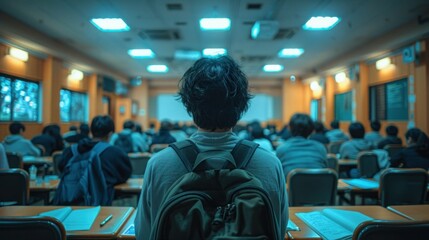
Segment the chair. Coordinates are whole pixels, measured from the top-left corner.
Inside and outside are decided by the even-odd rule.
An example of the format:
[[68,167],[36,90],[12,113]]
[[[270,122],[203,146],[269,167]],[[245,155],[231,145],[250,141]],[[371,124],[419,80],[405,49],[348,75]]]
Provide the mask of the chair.
[[339,169],[339,167],[338,160],[335,154],[328,154],[327,159],[327,165],[328,163],[327,167],[334,170],[338,173]]
[[168,144],[153,144],[150,148],[151,153],[156,153],[164,149],[165,148],[166,148],[170,145]]
[[344,141],[335,141],[337,142],[332,142],[328,144],[328,153],[337,154],[338,154],[341,146]]
[[401,240],[406,239],[421,240],[428,239],[429,233],[429,221],[397,221],[375,220],[367,221],[360,224],[354,231],[352,238],[352,240]]
[[399,153],[403,148],[404,147],[400,144],[389,144],[385,145],[383,149],[387,151],[390,158],[395,155]]
[[379,198],[383,207],[386,207],[392,205],[404,205],[423,204],[425,199],[426,195],[428,180],[428,173],[424,169],[416,168],[405,169],[395,168],[388,168],[382,172],[380,177]]
[[9,168],[18,168],[23,169],[24,165],[23,164],[23,156],[18,153],[10,152],[8,152],[6,153],[9,166]]
[[41,144],[34,144],[34,146],[36,146],[40,151],[40,156],[46,156],[46,148]]
[[132,154],[128,154],[132,167],[132,177],[143,177],[148,162],[152,155],[149,153],[136,153],[138,154],[133,153]]
[[28,174],[25,170],[19,169],[8,169],[4,170],[0,170],[0,205],[26,205],[28,201],[29,193],[29,178]]
[[338,178],[336,170],[326,168],[324,169],[295,169],[290,172],[287,177],[287,185],[289,196],[289,202],[290,206],[318,206],[335,205]]
[[364,151],[366,152],[360,152],[357,157],[357,165],[360,172],[361,177],[366,178],[372,178],[375,174],[379,172],[380,170],[378,163],[378,158],[376,154],[372,152],[368,152]]
[[49,217],[35,216],[29,217],[0,217],[0,238],[3,239],[26,240],[66,240],[66,233],[63,224],[59,221],[53,218]]
[[62,160],[62,151],[57,151],[52,154],[53,166],[53,168],[54,174],[59,176],[61,173],[61,172],[58,167],[59,164]]

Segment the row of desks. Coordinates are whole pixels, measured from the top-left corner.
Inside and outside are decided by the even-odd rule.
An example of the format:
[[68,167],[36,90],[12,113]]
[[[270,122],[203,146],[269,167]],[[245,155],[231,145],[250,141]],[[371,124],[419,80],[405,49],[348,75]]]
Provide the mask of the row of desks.
[[[131,207],[101,207],[100,213],[89,231],[71,231],[67,232],[68,239],[123,239],[134,240],[136,236],[130,235],[123,235],[129,226],[133,224],[137,212]],[[419,220],[429,220],[429,205],[410,205],[408,206],[391,206],[391,210],[378,206],[333,206],[328,208],[358,211],[372,218],[382,220],[388,220],[411,221],[410,219]],[[296,216],[295,213],[302,212],[320,211],[327,207],[289,207],[289,217],[300,229],[300,231],[289,231],[284,239],[321,239],[321,237]],[[4,207],[0,208],[0,216],[34,216],[46,211],[52,210],[61,207],[57,206],[12,206],[10,207]],[[110,214],[114,215],[112,220],[102,227],[98,224]],[[86,207],[73,207],[75,209]]]

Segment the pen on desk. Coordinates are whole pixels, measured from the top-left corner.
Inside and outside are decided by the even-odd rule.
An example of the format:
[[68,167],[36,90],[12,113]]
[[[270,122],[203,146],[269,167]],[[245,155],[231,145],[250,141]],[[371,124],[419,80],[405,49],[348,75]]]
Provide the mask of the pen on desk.
[[104,226],[108,221],[112,219],[113,215],[112,214],[110,215],[103,220],[100,224],[100,227]]
[[401,216],[410,220],[415,220],[415,219],[395,209],[389,206],[388,205],[387,209]]

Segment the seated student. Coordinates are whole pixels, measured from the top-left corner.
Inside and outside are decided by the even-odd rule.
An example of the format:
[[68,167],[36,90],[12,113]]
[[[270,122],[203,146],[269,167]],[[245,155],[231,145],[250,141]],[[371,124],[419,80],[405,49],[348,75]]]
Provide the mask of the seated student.
[[175,122],[177,123],[174,123],[171,132],[170,130],[170,134],[177,140],[175,141],[182,141],[188,138],[188,136],[184,130],[180,127],[179,123]]
[[[122,149],[127,153],[134,152],[146,152],[150,149],[149,148],[146,137],[145,136],[139,133],[135,132],[135,124],[133,121],[129,120],[124,122],[123,126],[123,130],[121,132],[113,134],[110,140],[110,144],[117,146]],[[129,141],[131,141],[131,145],[130,147]]]
[[[114,185],[125,182],[130,177],[132,170],[131,164],[128,155],[118,148],[114,146],[109,146],[100,154],[101,166],[107,186],[108,194],[110,198],[110,203],[113,198],[114,190]],[[94,139],[84,139],[78,143],[77,147],[78,153],[84,153],[92,150],[95,145],[99,142],[108,142],[109,138],[112,134],[114,130],[114,121],[108,116],[97,116],[92,121],[90,130]],[[70,146],[63,151],[62,159],[59,163],[58,168],[62,172],[70,159],[74,156]]]
[[339,153],[340,151],[340,156],[341,158],[350,159],[356,159],[359,152],[367,150],[370,150],[371,148],[370,144],[364,140],[364,136],[365,132],[364,126],[359,122],[353,122],[349,127],[349,132],[352,138],[352,139],[343,143],[340,148]]
[[325,132],[325,128],[322,122],[318,121],[317,121],[315,122],[314,123],[314,133],[310,135],[309,139],[317,141],[325,145],[329,144],[330,143],[329,138],[326,137]]
[[162,122],[161,120],[161,125],[158,133],[152,136],[152,141],[150,146],[154,145],[155,144],[169,144],[175,142],[176,142],[176,138],[175,138],[170,134],[170,130],[172,127],[172,126],[171,122],[167,120],[163,120]]
[[[191,115],[199,130],[188,138],[194,142],[201,152],[216,150],[231,151],[239,141],[239,137],[231,131],[248,107],[250,98],[247,79],[236,63],[230,58],[226,56],[214,58],[203,58],[195,62],[193,66],[185,73],[179,84],[179,95],[187,110]],[[150,230],[154,228],[155,219],[160,209],[161,202],[171,185],[184,174],[188,172],[184,164],[173,149],[169,147],[154,155],[148,163],[146,170],[140,199],[135,220],[136,240],[150,239]],[[285,181],[283,172],[280,162],[275,156],[264,149],[258,147],[247,165],[246,169],[261,181],[263,188],[267,190],[269,197],[273,204],[275,224],[283,240],[288,220],[288,208]],[[267,223],[260,221],[261,225]]]
[[407,147],[403,149],[396,155],[395,155],[390,159],[391,167],[416,168],[422,168],[429,171],[429,141],[428,137],[424,132],[417,128],[412,128],[407,131],[405,135],[406,139]]
[[23,132],[25,132],[25,127],[22,123],[18,122],[14,122],[10,124],[9,129],[11,135],[5,137],[4,142],[3,140],[3,145],[7,153],[8,152],[13,152],[21,154],[23,156],[40,156],[41,154],[41,150],[36,147],[30,140],[25,139],[22,135]]
[[402,139],[397,136],[398,134],[398,129],[397,127],[393,125],[390,125],[385,128],[386,133],[386,138],[382,139],[378,144],[377,146],[379,149],[383,149],[386,145],[391,144],[397,144],[402,145]]
[[0,142],[0,169],[9,169],[8,161],[7,157],[6,152],[2,144]]
[[274,149],[272,143],[264,133],[264,129],[260,126],[259,121],[257,125],[256,124],[252,126],[250,134],[251,134],[252,140],[253,141],[258,144],[259,144],[259,146],[269,151],[274,153]]
[[56,148],[56,141],[53,135],[54,135],[53,131],[54,131],[51,125],[50,125],[43,127],[42,134],[40,135],[38,135],[32,138],[31,141],[34,144],[39,144],[43,146],[45,151],[43,155],[48,156],[52,155],[53,150]]
[[372,147],[373,148],[377,148],[378,142],[380,142],[383,138],[380,133],[381,124],[380,123],[378,120],[374,120],[373,122],[372,120],[370,125],[372,130],[373,131],[366,133],[364,138]]
[[292,116],[290,120],[289,125],[292,137],[287,140],[277,148],[276,153],[282,164],[286,179],[290,171],[297,168],[327,168],[327,151],[325,146],[319,142],[313,140],[307,139],[314,129],[314,125],[312,120],[309,115],[297,113]]
[[69,131],[63,134],[63,137],[64,139],[70,136],[78,134],[78,128],[75,126],[70,126],[69,129]]
[[85,123],[81,123],[79,127],[79,132],[75,132],[77,133],[73,135],[69,135],[68,137],[64,137],[65,142],[69,144],[72,144],[77,143],[81,140],[84,139],[88,139],[90,138],[89,135],[90,130],[89,125]]
[[349,138],[339,127],[339,121],[337,120],[333,120],[330,125],[331,126],[331,130],[327,131],[325,134],[331,143],[334,142],[345,141],[349,140]]

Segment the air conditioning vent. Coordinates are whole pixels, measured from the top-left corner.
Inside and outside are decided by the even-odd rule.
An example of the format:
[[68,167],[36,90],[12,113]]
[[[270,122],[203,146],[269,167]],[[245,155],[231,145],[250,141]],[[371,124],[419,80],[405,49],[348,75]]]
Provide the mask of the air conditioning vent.
[[241,56],[240,60],[242,60],[240,61],[244,63],[248,63],[263,62],[268,60],[272,57],[268,56]]
[[285,28],[287,29],[279,29],[275,37],[274,36],[274,40],[281,39],[291,39],[295,34],[295,30],[290,28]]
[[166,4],[167,9],[170,10],[181,10],[183,9],[182,4],[178,3],[168,3],[170,4]]
[[251,3],[247,4],[247,9],[250,10],[257,10],[261,9],[262,5],[261,3]]
[[139,35],[140,37],[145,40],[149,39],[154,40],[179,40],[180,38],[180,34],[178,30],[144,30],[139,33]]

